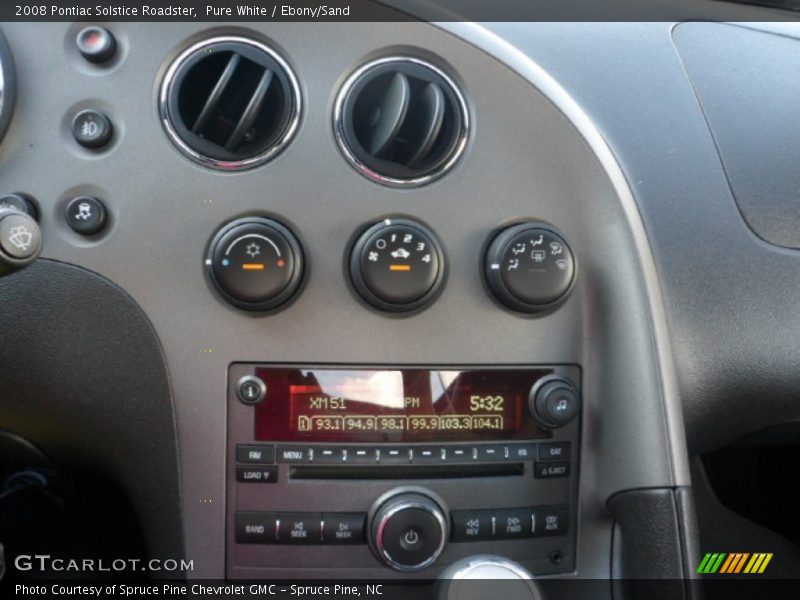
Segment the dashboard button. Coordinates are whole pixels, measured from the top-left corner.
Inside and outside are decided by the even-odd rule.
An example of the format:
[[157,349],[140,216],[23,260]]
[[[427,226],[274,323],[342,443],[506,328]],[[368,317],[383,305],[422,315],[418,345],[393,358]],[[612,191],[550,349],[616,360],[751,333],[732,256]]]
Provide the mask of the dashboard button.
[[410,461],[410,453],[408,447],[386,447],[380,449],[379,464],[385,465],[408,464]]
[[536,459],[536,444],[512,444],[508,446],[508,460],[523,461],[530,461]]
[[411,449],[411,460],[412,464],[420,464],[439,463],[443,462],[443,451],[441,447],[426,447],[418,446]]
[[105,227],[107,219],[107,214],[105,206],[99,199],[89,196],[80,196],[71,200],[67,206],[66,211],[66,217],[68,225],[77,233],[85,236],[89,236],[97,234]]
[[535,536],[552,536],[565,535],[568,531],[569,515],[567,509],[562,507],[544,507],[534,509],[533,513],[535,518]]
[[570,473],[570,466],[569,462],[543,462],[545,463],[536,462],[534,469],[534,476],[538,479],[547,479],[568,477]]
[[107,144],[111,139],[113,132],[113,127],[109,118],[104,114],[98,111],[89,109],[91,110],[84,110],[76,114],[72,121],[71,128],[74,139],[83,147],[95,149],[99,148]]
[[493,514],[491,510],[460,510],[452,512],[452,540],[455,542],[479,541],[492,539],[494,535],[493,528]]
[[240,401],[246,404],[255,404],[259,403],[265,399],[267,391],[266,384],[260,378],[250,375],[241,378],[237,384],[237,394]]
[[570,458],[570,442],[557,442],[555,443],[539,443],[538,458],[541,461],[568,461]]
[[350,273],[355,289],[367,302],[380,309],[397,312],[412,310],[421,306],[433,298],[442,283],[444,275],[444,259],[439,242],[431,231],[419,223],[404,219],[387,219],[367,229],[359,238],[353,248],[350,260]]
[[277,463],[306,463],[310,461],[313,456],[313,452],[309,447],[293,446],[278,446],[277,451]]
[[344,463],[348,456],[347,451],[341,447],[314,447],[312,462],[326,464],[339,464]]
[[237,219],[221,229],[215,236],[210,245],[206,260],[207,271],[215,287],[228,302],[242,309],[264,311],[276,308],[290,299],[297,290],[301,282],[304,265],[303,253],[299,243],[291,231],[274,220],[257,217]]
[[445,462],[471,462],[475,460],[476,452],[475,448],[471,446],[449,446],[445,448]]
[[276,532],[277,514],[264,512],[237,512],[235,516],[235,535],[237,543],[271,544],[276,542]]
[[0,215],[0,257],[3,253],[13,261],[24,261],[34,258],[41,249],[42,241],[41,232],[35,221],[26,214],[15,211],[3,211]]
[[319,513],[278,513],[278,543],[283,544],[320,544],[322,540],[321,521],[323,516]]
[[505,446],[497,445],[479,445],[477,448],[477,459],[481,461],[503,461],[506,457],[506,450]]
[[0,209],[12,209],[26,214],[32,218],[38,221],[39,212],[35,202],[26,195],[20,194],[8,194],[0,198]]
[[349,464],[377,464],[377,455],[378,449],[375,447],[364,447],[358,446],[356,447],[349,447],[347,450],[347,455],[346,462]]
[[495,539],[520,539],[532,537],[534,534],[534,519],[533,512],[528,509],[517,508],[513,509],[499,509],[495,511]]
[[251,464],[265,464],[274,463],[275,459],[275,450],[274,446],[262,445],[249,445],[239,444],[236,448],[236,460],[238,463]]
[[276,483],[278,478],[278,468],[275,466],[255,467],[243,466],[237,466],[236,471],[237,481],[245,483]]
[[323,531],[323,543],[327,545],[350,544],[360,544],[364,543],[364,539],[366,515],[363,513],[324,513],[322,517],[324,526]]
[[114,56],[116,49],[116,41],[112,33],[103,27],[95,26],[88,26],[81,29],[76,38],[76,44],[79,51],[84,58],[89,61],[95,63],[101,63],[109,60]]

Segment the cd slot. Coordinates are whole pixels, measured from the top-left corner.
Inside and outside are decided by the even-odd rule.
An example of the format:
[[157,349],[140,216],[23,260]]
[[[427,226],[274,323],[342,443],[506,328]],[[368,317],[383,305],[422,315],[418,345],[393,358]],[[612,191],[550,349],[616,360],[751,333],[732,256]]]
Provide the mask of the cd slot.
[[521,462],[509,462],[493,464],[447,465],[393,466],[292,466],[289,471],[289,479],[300,480],[332,480],[336,479],[359,480],[442,479],[523,476],[525,471],[525,465]]

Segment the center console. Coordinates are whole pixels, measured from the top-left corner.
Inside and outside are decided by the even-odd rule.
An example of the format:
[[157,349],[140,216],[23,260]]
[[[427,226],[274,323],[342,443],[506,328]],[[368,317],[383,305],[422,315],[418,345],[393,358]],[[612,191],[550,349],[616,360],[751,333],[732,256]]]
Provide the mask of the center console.
[[387,578],[401,572],[430,577],[448,565],[467,556],[501,552],[537,574],[565,573],[575,570],[576,501],[580,418],[580,368],[574,366],[490,367],[463,368],[296,366],[236,363],[230,366],[228,383],[227,570],[229,578],[276,577],[295,565],[313,566],[321,576],[334,577],[344,569],[358,569],[359,576]]

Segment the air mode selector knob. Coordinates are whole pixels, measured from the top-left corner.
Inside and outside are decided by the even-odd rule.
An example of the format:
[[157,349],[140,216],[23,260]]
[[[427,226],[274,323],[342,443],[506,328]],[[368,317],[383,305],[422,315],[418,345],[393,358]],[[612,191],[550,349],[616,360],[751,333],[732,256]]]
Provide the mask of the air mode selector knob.
[[274,309],[288,301],[297,290],[301,282],[304,268],[304,259],[302,249],[294,234],[286,227],[274,220],[260,217],[248,217],[233,221],[219,231],[214,237],[209,247],[205,262],[209,276],[220,295],[232,305],[246,310],[263,311]]
[[576,269],[575,258],[564,236],[552,226],[543,223],[529,222],[515,225],[501,231],[491,240],[485,256],[484,271],[487,285],[498,301],[515,311],[533,313],[553,308],[565,299],[573,285]]
[[581,397],[575,385],[567,379],[557,375],[552,375],[543,378],[534,385],[529,395],[528,404],[531,415],[540,425],[548,429],[555,429],[566,425],[579,415],[581,408]]
[[433,564],[442,552],[448,538],[448,527],[445,512],[439,503],[425,493],[417,492],[398,493],[380,502],[372,514],[370,528],[370,542],[374,551],[385,564],[396,570],[406,572],[419,571]]

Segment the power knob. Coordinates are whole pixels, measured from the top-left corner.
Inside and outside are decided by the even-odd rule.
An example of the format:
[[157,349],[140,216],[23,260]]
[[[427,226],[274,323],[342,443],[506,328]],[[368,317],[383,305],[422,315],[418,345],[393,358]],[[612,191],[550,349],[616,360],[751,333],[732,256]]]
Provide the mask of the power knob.
[[581,398],[576,386],[570,381],[558,375],[550,375],[541,379],[534,385],[529,394],[528,403],[530,414],[540,425],[548,429],[555,429],[567,425],[581,412]]
[[392,493],[377,502],[371,514],[370,535],[370,543],[374,552],[386,565],[398,571],[409,572],[419,571],[433,564],[443,551],[448,537],[448,522],[442,505],[425,492],[409,491]]

